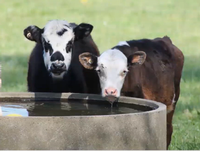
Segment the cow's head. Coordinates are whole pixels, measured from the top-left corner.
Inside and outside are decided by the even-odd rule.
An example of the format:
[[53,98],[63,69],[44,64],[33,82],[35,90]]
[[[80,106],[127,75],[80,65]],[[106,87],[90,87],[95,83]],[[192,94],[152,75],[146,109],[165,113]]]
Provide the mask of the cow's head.
[[83,53],[79,55],[79,59],[81,63],[85,68],[90,69],[95,69],[98,74],[100,81],[102,93],[103,98],[104,97],[108,97],[108,101],[110,96],[114,96],[115,98],[113,101],[117,99],[120,95],[121,90],[126,76],[129,70],[129,67],[143,64],[146,58],[146,53],[142,51],[137,51],[129,56],[127,58],[120,50],[116,49],[110,49],[101,54],[99,57],[93,55],[93,54],[86,52],[88,53]]
[[75,24],[62,20],[52,20],[47,23],[44,28],[41,29],[35,25],[29,26],[25,29],[24,30],[24,36],[28,39],[32,41],[34,41],[41,44],[43,48],[43,53],[44,63],[46,67],[47,70],[49,71],[53,78],[55,78],[62,79],[64,74],[66,73],[68,69],[71,62],[74,41],[82,39],[90,34],[93,28],[93,26],[89,24],[83,23],[82,23],[77,26]]

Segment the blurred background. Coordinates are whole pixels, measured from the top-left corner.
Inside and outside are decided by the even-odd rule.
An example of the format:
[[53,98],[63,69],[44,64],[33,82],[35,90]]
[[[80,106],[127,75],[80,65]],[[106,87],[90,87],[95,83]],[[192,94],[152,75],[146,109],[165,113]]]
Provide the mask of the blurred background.
[[84,22],[92,24],[94,27],[92,34],[94,40],[98,46],[101,52],[112,47],[121,41],[144,38],[152,38],[161,37],[168,35],[176,46],[180,48],[183,52],[185,57],[185,61],[181,84],[181,95],[178,102],[174,118],[174,132],[170,149],[182,149],[186,150],[193,149],[200,149],[200,74],[200,8],[200,0],[167,0],[163,1],[153,0],[71,0],[60,0],[56,1],[50,0],[0,0],[0,62],[2,66],[2,87],[1,91],[7,92],[14,91],[27,91],[26,81],[27,67],[27,62],[32,49],[36,43],[26,40],[23,34],[23,30],[30,25],[36,25],[43,28],[48,21],[54,19],[62,19],[71,22],[79,23]]

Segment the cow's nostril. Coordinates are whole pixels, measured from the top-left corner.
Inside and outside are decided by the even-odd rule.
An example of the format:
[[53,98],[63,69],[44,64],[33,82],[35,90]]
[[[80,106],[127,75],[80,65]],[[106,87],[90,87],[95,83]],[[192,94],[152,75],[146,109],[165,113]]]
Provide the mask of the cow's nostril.
[[109,93],[113,94],[117,91],[115,90],[111,90],[111,92]]
[[108,92],[106,88],[105,90],[105,94],[108,94]]
[[104,91],[105,95],[116,95],[117,94],[117,90],[113,88],[112,88],[105,89],[105,93]]
[[62,68],[66,65],[63,63],[60,65],[61,67]]

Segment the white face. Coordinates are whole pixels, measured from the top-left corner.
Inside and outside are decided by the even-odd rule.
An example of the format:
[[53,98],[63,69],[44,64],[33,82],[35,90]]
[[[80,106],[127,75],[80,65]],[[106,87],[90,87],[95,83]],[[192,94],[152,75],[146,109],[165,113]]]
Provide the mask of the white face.
[[114,91],[116,97],[119,97],[125,78],[126,75],[128,71],[127,58],[122,52],[116,49],[110,49],[101,54],[100,58],[99,56],[97,62],[98,62],[97,66],[95,70],[96,70],[99,76],[102,92],[102,96],[104,96],[105,97],[109,91]]
[[52,20],[47,23],[44,29],[44,31],[42,35],[42,41],[44,49],[44,55],[43,53],[44,61],[45,65],[48,71],[51,71],[52,69],[52,64],[57,64],[61,66],[59,72],[50,72],[53,78],[62,78],[64,74],[68,69],[71,61],[72,53],[72,48],[71,46],[73,45],[75,36],[72,28],[67,21],[57,20]]
[[[145,62],[146,57],[146,53],[143,51],[139,51],[137,47],[132,47],[125,41],[121,41],[123,42],[119,42],[117,46],[104,52],[98,57],[91,53],[86,52],[79,55],[79,60],[82,65],[87,69],[93,70],[95,69],[98,74],[100,82],[102,92],[102,96],[104,97],[108,96],[108,101],[113,102],[113,97],[116,101],[116,97],[119,97],[121,92],[122,87],[124,83],[125,78],[128,72],[128,69],[130,66],[141,65]],[[123,51],[124,52],[128,51],[129,52],[133,50],[133,48],[135,52],[134,52],[127,57],[121,52]]]

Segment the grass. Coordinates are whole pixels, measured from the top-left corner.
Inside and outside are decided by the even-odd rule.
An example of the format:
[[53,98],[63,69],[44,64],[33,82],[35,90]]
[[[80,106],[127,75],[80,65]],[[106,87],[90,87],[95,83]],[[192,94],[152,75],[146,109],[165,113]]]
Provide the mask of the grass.
[[60,1],[46,0],[1,0],[0,3],[0,25],[0,61],[2,65],[2,78],[3,82],[1,91],[18,91],[16,92],[26,91],[26,84],[27,62],[30,53],[34,43],[25,39],[23,35],[23,29],[30,25],[34,24],[43,27],[48,20],[55,19],[62,19],[77,23],[86,22],[90,23],[94,25],[94,29],[92,33],[93,37],[99,48],[102,52],[120,42],[118,41],[142,38],[153,38],[161,36],[168,35],[173,41],[183,52],[185,56],[185,62],[181,84],[181,95],[176,110],[173,123],[174,127],[173,137],[170,149],[182,149],[186,150],[193,149],[200,149],[200,79],[200,51],[199,47],[200,41],[200,12],[199,8],[200,4],[200,0],[167,0],[163,1],[153,0],[142,0],[138,1],[128,0],[124,1],[120,0],[111,1],[105,0],[88,0],[85,4],[78,0],[58,0]]

